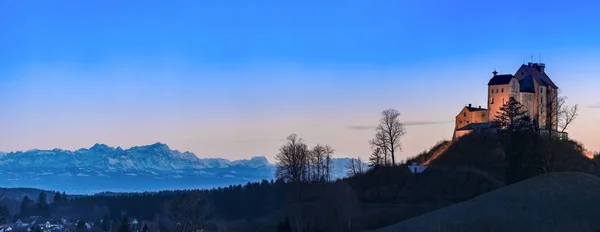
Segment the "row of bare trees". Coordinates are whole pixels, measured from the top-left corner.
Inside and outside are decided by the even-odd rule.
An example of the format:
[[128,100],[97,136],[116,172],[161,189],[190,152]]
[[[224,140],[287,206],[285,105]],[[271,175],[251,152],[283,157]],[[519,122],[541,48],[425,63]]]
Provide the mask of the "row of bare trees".
[[277,160],[278,164],[276,171],[276,176],[277,178],[287,182],[294,182],[298,183],[305,182],[327,182],[331,179],[332,167],[332,157],[334,150],[328,145],[317,144],[313,148],[309,148],[304,142],[304,141],[295,134],[292,134],[287,137],[287,142],[280,148],[278,153],[275,158]]
[[346,175],[349,176],[354,176],[358,174],[366,172],[368,167],[366,165],[363,161],[361,157],[357,157],[359,158],[351,158],[346,165]]

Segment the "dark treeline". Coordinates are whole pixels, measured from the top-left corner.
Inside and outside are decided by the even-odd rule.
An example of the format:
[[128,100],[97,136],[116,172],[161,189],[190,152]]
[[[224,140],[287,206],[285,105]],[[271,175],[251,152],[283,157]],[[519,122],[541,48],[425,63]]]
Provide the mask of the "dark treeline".
[[[275,181],[264,180],[260,182],[253,182],[242,185],[238,185],[208,190],[191,190],[163,191],[155,193],[131,194],[104,196],[100,195],[90,196],[73,199],[62,205],[52,205],[52,214],[58,217],[76,218],[88,221],[98,221],[102,219],[118,222],[125,215],[139,220],[151,222],[164,228],[168,228],[178,222],[197,218],[200,214],[206,215],[203,219],[196,222],[190,222],[191,226],[208,227],[220,220],[235,220],[239,219],[252,220],[265,216],[290,204],[299,204],[318,201],[327,193],[332,193],[335,189],[320,182],[307,182],[300,184],[279,180]],[[296,195],[301,187],[303,195]]]

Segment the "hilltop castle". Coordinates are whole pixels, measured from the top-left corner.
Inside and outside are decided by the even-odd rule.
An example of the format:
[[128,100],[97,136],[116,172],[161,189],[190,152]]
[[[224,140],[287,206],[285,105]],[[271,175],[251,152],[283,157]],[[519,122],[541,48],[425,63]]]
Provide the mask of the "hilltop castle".
[[494,70],[493,76],[488,83],[488,90],[487,109],[479,107],[474,107],[470,104],[464,107],[456,117],[453,139],[469,133],[475,130],[485,130],[491,128],[491,124],[495,119],[502,106],[512,97],[521,103],[525,108],[530,116],[537,122],[540,129],[551,131],[556,131],[558,126],[556,110],[558,97],[558,88],[545,72],[545,64],[528,62],[528,64],[523,64],[514,74],[499,74]]

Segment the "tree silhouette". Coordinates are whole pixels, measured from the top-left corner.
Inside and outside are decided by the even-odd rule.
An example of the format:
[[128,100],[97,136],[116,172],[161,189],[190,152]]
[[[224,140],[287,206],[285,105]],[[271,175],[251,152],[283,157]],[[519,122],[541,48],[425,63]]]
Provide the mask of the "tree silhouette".
[[382,112],[379,124],[376,129],[376,137],[371,143],[376,146],[384,149],[385,154],[389,153],[391,160],[391,166],[395,165],[395,156],[397,151],[401,151],[401,144],[400,139],[405,133],[405,129],[404,124],[400,122],[399,115],[400,117],[400,112],[394,109],[387,109]]
[[346,173],[348,177],[351,177],[361,173],[364,173],[364,164],[362,161],[361,157],[357,157],[359,158],[351,158],[349,159],[347,164],[346,165]]
[[287,139],[287,143],[280,148],[278,153],[275,158],[277,160],[278,164],[276,171],[276,177],[285,181],[290,182],[294,182],[298,183],[302,182],[305,178],[307,173],[307,169],[306,164],[308,160],[309,156],[309,151],[307,145],[295,134],[290,134]]
[[76,231],[80,232],[84,232],[87,231],[87,226],[85,221],[83,220],[79,220],[76,225]]
[[292,230],[290,222],[288,217],[286,217],[283,222],[279,223],[277,228],[277,232],[292,232]]
[[60,192],[55,192],[53,199],[53,203],[57,205],[63,204],[62,203],[62,197]]
[[381,165],[382,165],[383,158],[382,155],[382,151],[381,147],[374,147],[373,151],[369,158],[369,162],[372,167],[377,167]]
[[64,204],[68,204],[68,198],[67,194],[63,191],[61,195],[61,203]]
[[48,203],[47,202],[47,197],[44,191],[41,191],[38,197],[38,207],[40,208],[44,208],[46,207]]
[[37,208],[38,206],[38,212],[43,216],[48,216],[49,212],[49,208],[47,200],[47,197],[44,191],[41,191],[38,197]]
[[540,151],[540,137],[537,130],[537,126],[529,116],[523,105],[512,97],[500,109],[496,117],[496,121],[500,127],[505,155],[506,171],[506,183],[509,184],[515,183],[533,176],[546,173],[547,167],[546,155]]
[[27,216],[29,211],[28,210],[29,206],[34,202],[29,198],[28,194],[27,196],[26,194],[21,203],[20,212],[21,216]]
[[110,218],[107,213],[105,213],[102,219],[101,223],[101,227],[102,231],[109,231],[110,229]]
[[527,116],[527,112],[524,106],[514,98],[510,97],[508,102],[505,103],[500,109],[500,110],[496,116],[495,120],[500,128],[504,130],[510,134],[516,130],[520,130],[526,128],[531,128],[531,118]]
[[126,215],[125,214],[122,218],[118,231],[119,232],[132,232],[132,228],[129,221],[129,217]]

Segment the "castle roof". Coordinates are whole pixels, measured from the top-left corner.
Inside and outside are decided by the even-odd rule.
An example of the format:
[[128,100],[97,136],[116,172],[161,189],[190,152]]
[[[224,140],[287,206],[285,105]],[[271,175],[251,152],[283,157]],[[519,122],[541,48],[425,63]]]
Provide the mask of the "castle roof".
[[468,109],[467,110],[474,112],[475,111],[485,111],[488,109],[477,107],[472,107],[466,106],[464,107]]
[[530,74],[534,80],[540,85],[543,86],[550,86],[554,88],[558,88],[549,77],[546,73],[539,70],[535,67],[531,65],[527,65],[523,64],[519,69],[515,75],[518,79],[522,79]]
[[520,88],[520,92],[531,93],[535,93],[535,90],[534,83],[532,75],[529,75],[519,80]]
[[515,77],[511,74],[504,74],[502,75],[496,75],[490,79],[488,85],[503,85],[511,83],[509,82]]

